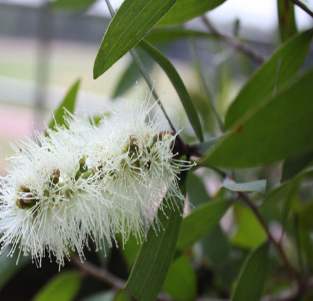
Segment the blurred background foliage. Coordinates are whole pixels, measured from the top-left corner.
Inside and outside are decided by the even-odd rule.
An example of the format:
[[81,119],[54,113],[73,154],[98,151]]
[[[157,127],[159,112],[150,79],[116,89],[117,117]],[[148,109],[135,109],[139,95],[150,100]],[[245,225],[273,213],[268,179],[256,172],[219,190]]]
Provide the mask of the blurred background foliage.
[[[125,245],[108,250],[107,254],[95,253],[93,248],[87,252],[88,264],[82,265],[75,257],[61,270],[47,258],[39,270],[28,258],[8,257],[3,253],[0,258],[0,300],[79,300],[92,301],[130,300],[129,291],[136,300],[233,300],[237,301],[272,300],[313,300],[312,182],[313,138],[312,70],[313,58],[311,48],[312,28],[311,1],[271,0],[263,1],[225,0],[166,0],[126,0],[118,11],[119,25],[112,23],[99,52],[98,48],[111,19],[105,0],[14,1],[2,0],[0,4],[0,169],[5,174],[6,158],[11,152],[9,144],[38,130],[44,130],[54,110],[57,123],[62,123],[62,108],[97,118],[123,101],[142,101],[152,96],[133,57],[125,54],[140,42],[136,53],[176,128],[184,130],[180,133],[186,143],[195,144],[202,157],[198,168],[188,173],[185,184],[188,201],[184,209],[186,217],[182,220],[177,212],[169,212],[163,223],[164,231],[157,236],[151,231],[142,247],[132,237]],[[123,1],[112,1],[113,7],[117,10]],[[142,17],[135,15],[144,6]],[[198,144],[203,135],[205,143]]]

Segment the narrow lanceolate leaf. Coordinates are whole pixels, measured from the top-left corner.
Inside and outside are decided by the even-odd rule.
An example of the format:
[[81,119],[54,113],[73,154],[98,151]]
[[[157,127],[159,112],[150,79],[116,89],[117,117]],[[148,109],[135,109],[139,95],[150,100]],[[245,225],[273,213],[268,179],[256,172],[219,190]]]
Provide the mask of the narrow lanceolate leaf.
[[113,65],[118,60],[126,53],[140,42],[144,37],[168,10],[172,7],[176,0],[125,0],[113,18],[105,34],[96,58],[94,66],[94,78],[97,78]]
[[189,215],[183,220],[179,234],[177,245],[178,249],[182,250],[191,246],[200,239],[210,232],[219,222],[229,207],[231,203],[228,201],[223,199],[223,194],[220,193],[216,198],[198,207]]
[[180,76],[171,62],[156,48],[149,43],[144,41],[139,44],[160,66],[164,71],[173,85],[181,101],[190,122],[196,134],[200,141],[203,141],[203,135],[200,120],[195,108],[193,104],[190,96]]
[[176,3],[170,11],[164,17],[160,22],[161,25],[179,24],[190,20],[198,16],[202,15],[206,12],[215,8],[226,1],[224,0],[177,0]]
[[244,263],[235,287],[233,295],[231,301],[241,301],[245,300],[254,301],[259,301],[261,298],[264,286],[266,279],[268,268],[268,261],[269,263],[268,254],[269,245],[265,243],[252,252],[248,257]]
[[162,43],[173,42],[177,40],[188,38],[207,39],[217,39],[215,38],[217,37],[210,33],[202,31],[190,29],[181,28],[177,27],[160,27],[158,28],[152,29],[145,39],[146,40],[152,43]]
[[159,210],[159,216],[162,227],[159,233],[155,233],[155,229],[150,229],[146,241],[142,246],[128,280],[126,288],[136,300],[149,301],[154,301],[163,284],[174,254],[178,235],[182,217],[182,208],[178,209],[174,209],[170,206],[164,205],[163,210]]
[[239,192],[257,192],[261,193],[265,192],[266,188],[266,180],[260,180],[248,182],[243,182],[239,183],[232,180],[228,178],[226,178],[223,182],[223,187],[224,187],[229,190]]
[[279,24],[279,28],[281,40],[284,41],[291,37],[292,36],[297,33],[297,28],[296,24],[295,15],[294,5],[292,1],[286,0],[277,0],[277,8]]
[[56,301],[54,300],[63,301],[70,301],[74,299],[78,292],[80,288],[81,281],[81,277],[78,272],[71,271],[69,272],[64,272],[56,276],[35,296],[34,301]]
[[95,0],[57,0],[51,3],[53,7],[53,8],[57,9],[68,10],[84,10],[88,8],[97,1]]
[[65,120],[66,112],[72,113],[74,112],[77,96],[80,85],[80,80],[77,80],[70,88],[66,94],[64,98],[58,108],[55,110],[53,119],[50,121],[49,126],[50,129],[55,129],[57,125],[61,126],[65,124]]
[[202,161],[203,165],[209,165],[231,168],[239,168],[256,166],[273,162],[285,159],[290,156],[295,155],[313,150],[313,125],[312,121],[313,109],[311,96],[313,92],[313,70],[311,70],[288,87],[272,98],[265,102],[253,113],[242,120],[234,126],[222,140],[212,147]]
[[311,30],[299,34],[281,46],[265,64],[259,68],[256,72],[244,86],[239,93],[231,105],[227,113],[225,120],[225,124],[226,128],[230,128],[248,112],[265,101],[268,97],[272,96],[284,85],[293,78],[302,65],[308,52],[313,31]]

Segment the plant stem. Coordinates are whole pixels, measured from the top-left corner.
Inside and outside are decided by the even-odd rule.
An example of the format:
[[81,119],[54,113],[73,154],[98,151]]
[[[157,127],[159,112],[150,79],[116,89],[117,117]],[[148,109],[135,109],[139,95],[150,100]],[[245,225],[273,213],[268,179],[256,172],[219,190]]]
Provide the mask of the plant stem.
[[295,5],[299,7],[309,15],[313,18],[313,12],[308,8],[306,4],[299,0],[291,0]]
[[256,63],[261,65],[264,61],[264,60],[263,56],[262,56],[246,45],[241,42],[240,40],[234,37],[221,33],[211,22],[207,16],[203,15],[201,18],[204,24],[211,33],[221,40],[225,42],[235,49],[239,51],[251,59]]
[[195,66],[200,78],[202,86],[208,98],[210,107],[217,122],[221,132],[225,131],[224,130],[224,125],[222,120],[216,109],[215,105],[213,101],[213,97],[212,93],[211,93],[204,75],[199,58],[197,54],[195,42],[195,40],[191,38],[190,42],[192,55]]
[[238,194],[241,200],[245,203],[247,207],[249,207],[254,214],[256,218],[257,218],[265,232],[267,236],[269,241],[273,244],[288,270],[289,270],[291,276],[295,277],[300,283],[298,272],[291,264],[282,246],[275,238],[272,234],[265,220],[261,214],[257,206],[252,202],[247,194],[242,192],[238,192]]
[[[125,281],[117,277],[106,270],[98,267],[89,262],[86,262],[82,263],[80,259],[76,256],[73,256],[71,260],[72,262],[81,272],[102,282],[109,286],[115,290],[120,290],[124,289],[126,285]],[[163,294],[159,294],[158,298],[156,299],[159,301],[169,301],[171,300],[167,295]]]
[[[153,85],[152,81],[141,60],[136,51],[137,50],[129,50],[133,60],[137,66],[147,85],[152,94],[153,97],[159,106],[174,134],[178,133],[177,132],[166,111],[161,101],[159,96],[156,91]],[[105,0],[107,6],[109,11],[112,18],[115,14],[114,8],[112,6],[110,2],[110,0]]]

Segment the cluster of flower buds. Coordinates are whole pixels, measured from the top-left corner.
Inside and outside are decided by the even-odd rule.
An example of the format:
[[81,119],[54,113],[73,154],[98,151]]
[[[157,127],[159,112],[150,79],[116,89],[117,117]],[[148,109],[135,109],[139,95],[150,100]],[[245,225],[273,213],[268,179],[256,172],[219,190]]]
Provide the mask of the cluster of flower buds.
[[70,258],[72,252],[77,252],[81,259],[84,260],[84,250],[92,240],[98,250],[112,245],[117,234],[125,242],[132,233],[140,242],[144,239],[148,228],[156,222],[156,213],[164,197],[170,200],[178,200],[183,198],[178,186],[178,178],[181,171],[190,168],[191,163],[177,157],[173,152],[173,147],[176,137],[168,131],[159,113],[152,114],[153,106],[146,105],[122,106],[96,125],[86,119],[69,116],[66,127],[60,127],[55,130],[47,130],[46,135],[39,135],[34,139],[25,140],[17,146],[7,175],[1,179],[0,198],[0,245],[3,250],[9,248],[12,255],[17,249],[21,255],[31,255],[34,261],[40,266],[43,257],[53,255],[59,265],[63,265],[65,258]]

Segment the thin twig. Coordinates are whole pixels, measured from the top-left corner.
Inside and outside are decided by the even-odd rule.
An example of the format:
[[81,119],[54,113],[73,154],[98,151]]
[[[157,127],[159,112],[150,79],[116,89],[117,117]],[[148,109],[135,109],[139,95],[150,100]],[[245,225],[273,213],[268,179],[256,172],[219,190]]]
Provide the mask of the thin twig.
[[221,40],[225,42],[235,49],[239,51],[247,56],[251,59],[258,64],[262,64],[263,63],[265,59],[259,54],[251,48],[244,44],[237,38],[230,36],[220,32],[211,22],[207,16],[203,15],[201,18],[204,24],[211,33]]
[[213,101],[213,97],[212,93],[211,93],[204,75],[203,70],[201,66],[201,63],[197,54],[195,42],[194,38],[190,40],[191,47],[191,51],[193,59],[196,69],[198,72],[202,85],[203,88],[208,98],[210,107],[213,114],[214,115],[219,127],[221,132],[225,131],[224,130],[224,125],[222,120],[219,114],[216,109],[215,105]]
[[98,268],[98,267],[88,262],[82,263],[80,259],[76,256],[73,256],[71,260],[79,269],[87,275],[88,275],[106,284],[116,290],[119,290],[124,288],[125,286],[125,282],[112,274],[106,270],[102,268]]
[[275,238],[271,232],[266,222],[260,212],[257,206],[252,202],[247,194],[242,192],[238,192],[238,194],[240,198],[251,210],[260,223],[266,234],[269,240],[273,245],[274,246],[281,257],[285,265],[289,271],[291,275],[292,276],[299,280],[299,276],[297,271],[291,264],[282,246]]
[[[94,278],[116,290],[120,290],[125,289],[126,285],[125,281],[117,277],[108,271],[103,268],[100,268],[93,264],[89,262],[86,262],[82,263],[78,256],[73,256],[71,260],[74,265],[84,274]],[[158,301],[171,301],[171,299],[166,294],[162,293],[160,293],[157,298]]]
[[291,0],[293,3],[299,7],[309,15],[313,18],[313,12],[308,8],[306,4],[299,0]]
[[[137,50],[129,50],[133,60],[137,66],[147,85],[152,94],[152,95],[159,106],[173,132],[176,134],[177,132],[166,111],[161,101],[159,96],[156,91],[153,85],[152,81],[141,60],[136,51]],[[113,18],[115,14],[115,11],[110,2],[110,0],[105,0],[107,6],[111,16]],[[177,138],[180,139],[180,137]]]

